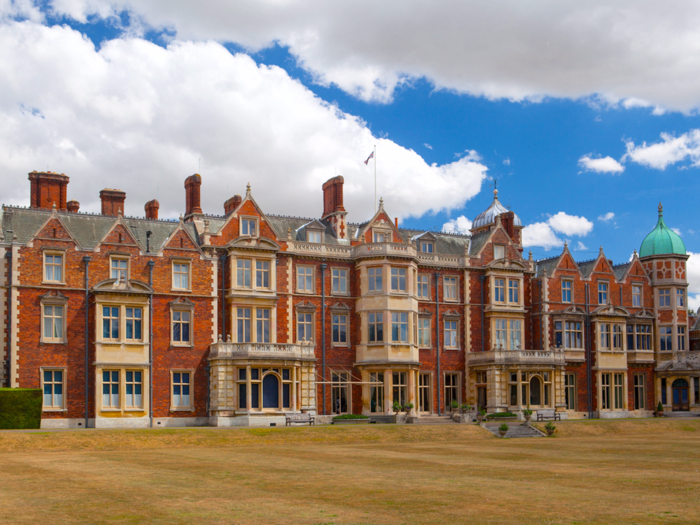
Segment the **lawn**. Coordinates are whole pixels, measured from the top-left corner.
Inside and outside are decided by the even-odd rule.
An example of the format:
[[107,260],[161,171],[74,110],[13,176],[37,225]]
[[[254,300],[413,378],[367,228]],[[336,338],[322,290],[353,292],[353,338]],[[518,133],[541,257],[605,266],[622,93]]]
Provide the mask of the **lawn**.
[[700,418],[693,420],[639,420],[562,422],[554,438],[504,440],[472,425],[401,426],[383,425],[278,429],[182,429],[39,432],[0,432],[0,523],[298,523],[321,524],[362,523],[606,523],[700,523]]

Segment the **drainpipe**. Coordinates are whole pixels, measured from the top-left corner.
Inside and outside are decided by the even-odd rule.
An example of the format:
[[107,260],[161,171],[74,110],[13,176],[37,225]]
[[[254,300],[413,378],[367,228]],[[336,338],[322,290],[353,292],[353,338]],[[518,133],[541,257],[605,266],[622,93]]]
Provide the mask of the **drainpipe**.
[[219,258],[222,270],[222,282],[221,286],[222,294],[222,301],[221,305],[222,317],[222,340],[226,341],[226,298],[225,279],[226,265],[227,255],[225,251]]
[[[153,292],[151,289],[149,300],[149,413],[150,427],[153,428],[153,383],[154,385],[153,377],[154,373],[153,366]],[[153,260],[149,260],[147,264],[149,269],[149,287],[153,288],[153,269],[155,264]]]
[[442,415],[441,392],[441,382],[440,341],[440,324],[439,307],[440,303],[439,298],[439,272],[434,272],[435,282],[436,310],[436,344],[437,366],[437,387],[438,409],[438,415]]
[[8,336],[7,338],[6,361],[5,365],[6,377],[6,385],[11,388],[11,345],[12,331],[11,327],[12,287],[12,258],[13,244],[12,240],[15,233],[11,230],[7,230],[6,235],[9,235],[11,240],[9,249],[5,254],[7,261],[7,274],[8,278],[7,285],[7,322],[8,328],[7,332]]
[[593,398],[592,393],[592,365],[591,360],[592,356],[591,335],[589,313],[589,284],[586,282],[585,287],[586,313],[585,321],[586,333],[586,346],[587,386],[588,416],[590,420],[592,417],[592,402]]
[[85,384],[84,388],[85,402],[85,417],[84,428],[88,429],[89,415],[89,264],[92,258],[88,256],[84,256],[82,259],[85,265],[85,348],[84,362],[85,372],[84,378]]
[[327,263],[321,263],[321,279],[322,299],[321,312],[322,334],[322,379],[323,383],[322,386],[323,404],[322,402],[324,416],[326,413],[326,380],[325,376],[326,368],[326,356],[325,313],[325,300],[326,296],[325,291],[325,271],[327,267]]

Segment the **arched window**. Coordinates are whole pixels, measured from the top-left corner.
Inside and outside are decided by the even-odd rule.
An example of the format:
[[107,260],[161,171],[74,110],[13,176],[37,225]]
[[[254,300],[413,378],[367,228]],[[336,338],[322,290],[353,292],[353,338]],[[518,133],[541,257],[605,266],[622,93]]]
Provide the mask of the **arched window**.
[[673,382],[672,387],[688,387],[688,382],[684,379],[677,379]]
[[267,374],[263,379],[263,408],[279,408],[279,382],[278,377],[274,374]]
[[537,376],[533,376],[530,381],[530,405],[535,406],[540,406],[542,403],[541,385],[542,385],[541,379]]

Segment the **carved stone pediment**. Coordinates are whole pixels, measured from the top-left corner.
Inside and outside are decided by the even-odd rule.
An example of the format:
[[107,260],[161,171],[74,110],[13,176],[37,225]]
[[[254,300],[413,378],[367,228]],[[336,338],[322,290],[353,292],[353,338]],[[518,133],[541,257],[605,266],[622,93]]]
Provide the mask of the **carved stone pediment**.
[[301,302],[296,304],[295,307],[297,311],[314,311],[317,309],[317,305],[309,301],[303,301]]
[[59,305],[67,303],[67,298],[64,294],[57,290],[51,290],[40,296],[40,299],[43,304],[59,304]]
[[592,315],[597,316],[606,316],[629,317],[631,313],[625,308],[620,306],[608,305],[604,305],[599,307],[592,312]]
[[194,307],[194,303],[187,298],[185,297],[179,297],[174,300],[168,303],[170,307],[183,307],[192,308]]
[[93,293],[112,293],[117,292],[126,293],[143,294],[150,293],[153,291],[151,287],[141,281],[130,279],[125,280],[113,278],[113,279],[104,280],[94,286],[92,290]]
[[281,248],[279,244],[272,240],[265,237],[253,238],[249,236],[241,236],[228,243],[227,248],[232,249],[259,250],[264,251],[279,251]]
[[341,302],[336,302],[338,303],[331,304],[329,307],[331,311],[335,311],[343,313],[347,313],[351,310],[350,306],[345,303]]

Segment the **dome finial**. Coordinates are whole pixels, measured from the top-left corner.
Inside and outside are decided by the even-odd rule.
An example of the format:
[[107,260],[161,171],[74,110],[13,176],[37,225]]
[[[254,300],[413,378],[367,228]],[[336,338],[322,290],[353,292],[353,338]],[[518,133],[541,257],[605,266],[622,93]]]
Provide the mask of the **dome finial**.
[[658,208],[659,215],[662,215],[663,213],[663,207],[661,202],[660,201]]

